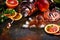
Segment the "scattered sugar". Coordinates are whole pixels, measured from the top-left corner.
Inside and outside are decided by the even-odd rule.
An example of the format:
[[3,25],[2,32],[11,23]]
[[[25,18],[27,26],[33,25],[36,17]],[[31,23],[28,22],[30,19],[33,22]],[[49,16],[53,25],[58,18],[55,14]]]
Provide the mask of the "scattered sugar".
[[28,26],[29,25],[25,24],[21,27],[28,28]]
[[27,20],[26,22],[27,26],[29,23]]
[[32,21],[32,18],[29,18],[30,21]]
[[33,28],[31,27],[36,27],[36,25],[33,25],[29,27]]
[[39,26],[41,27],[39,28],[44,28],[46,26],[43,24]]

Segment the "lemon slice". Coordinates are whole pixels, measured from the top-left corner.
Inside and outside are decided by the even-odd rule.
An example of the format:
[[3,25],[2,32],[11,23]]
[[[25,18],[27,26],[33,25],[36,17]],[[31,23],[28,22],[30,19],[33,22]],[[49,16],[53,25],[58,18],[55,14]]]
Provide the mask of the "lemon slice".
[[20,20],[22,18],[22,14],[21,13],[16,13],[18,14],[14,17],[10,19],[14,20]]
[[[58,32],[59,30],[59,26],[55,24],[50,24],[46,25],[45,29],[44,27],[45,32],[49,33],[50,34],[54,34]],[[50,27],[51,32],[50,30],[49,32],[48,29]],[[51,28],[53,29],[51,30],[51,29]],[[52,27],[53,27],[55,28],[53,28]],[[54,30],[54,31],[53,32],[53,30]]]

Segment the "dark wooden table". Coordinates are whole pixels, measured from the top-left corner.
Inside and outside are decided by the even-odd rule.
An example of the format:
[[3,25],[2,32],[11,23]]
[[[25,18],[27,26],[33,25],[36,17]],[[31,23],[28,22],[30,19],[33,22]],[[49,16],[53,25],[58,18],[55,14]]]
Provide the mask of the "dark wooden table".
[[[60,40],[60,36],[50,35],[46,33],[45,32],[43,28],[42,29],[40,28],[41,29],[31,28],[33,29],[29,29],[25,28],[27,29],[21,28],[22,27],[22,23],[23,25],[27,19],[28,18],[22,18],[21,20],[17,21],[15,21],[12,25],[10,29],[5,29],[5,31],[2,31],[2,28],[3,30],[6,26],[8,22],[11,22],[11,20],[6,20],[4,23],[0,24],[0,40]],[[60,21],[56,22],[52,22],[52,23],[56,23],[60,22]]]

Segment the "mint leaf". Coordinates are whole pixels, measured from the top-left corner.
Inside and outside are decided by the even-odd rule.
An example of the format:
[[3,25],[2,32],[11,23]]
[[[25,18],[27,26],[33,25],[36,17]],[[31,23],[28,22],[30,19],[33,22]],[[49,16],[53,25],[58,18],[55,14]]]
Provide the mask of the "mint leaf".
[[14,9],[8,10],[10,9],[7,9],[3,12],[6,14],[11,14],[11,15],[16,12],[15,11]]
[[15,14],[15,10],[9,10],[9,14],[10,12],[11,16],[14,12]]

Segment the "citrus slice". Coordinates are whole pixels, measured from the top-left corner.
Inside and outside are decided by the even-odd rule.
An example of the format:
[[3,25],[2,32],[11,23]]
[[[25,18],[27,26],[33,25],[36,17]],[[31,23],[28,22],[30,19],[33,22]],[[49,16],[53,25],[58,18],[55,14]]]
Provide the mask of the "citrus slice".
[[59,26],[55,24],[49,24],[47,25],[46,26],[44,30],[48,33],[51,34],[54,34],[58,32],[59,30]]
[[15,13],[11,14],[13,15],[9,14],[5,14],[3,15],[9,17],[7,18],[12,18],[16,16],[17,15],[16,11]]
[[19,4],[17,0],[6,0],[6,5],[10,8],[14,8]]
[[58,32],[53,35],[60,35],[60,29]]
[[20,20],[22,18],[22,14],[21,13],[16,13],[18,14],[14,17],[10,19],[14,20]]

